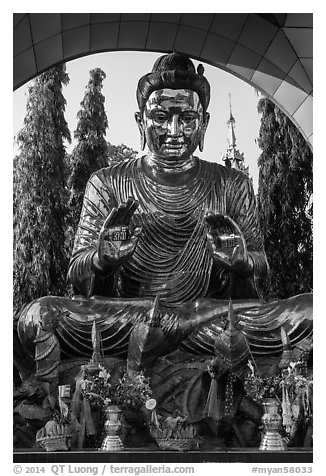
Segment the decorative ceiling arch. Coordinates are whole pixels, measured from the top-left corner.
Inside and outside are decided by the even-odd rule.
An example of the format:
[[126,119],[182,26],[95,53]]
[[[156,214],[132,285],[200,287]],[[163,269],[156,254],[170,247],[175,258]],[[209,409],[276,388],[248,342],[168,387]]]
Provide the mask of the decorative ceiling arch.
[[14,90],[37,75],[58,63],[65,62],[83,56],[106,51],[146,51],[169,52],[174,49],[198,60],[205,62],[229,72],[252,85],[264,93],[290,117],[311,145],[313,136],[312,119],[313,90],[312,81],[312,41],[313,15],[309,13],[250,14],[242,13],[121,13],[15,13],[13,18],[14,24]]

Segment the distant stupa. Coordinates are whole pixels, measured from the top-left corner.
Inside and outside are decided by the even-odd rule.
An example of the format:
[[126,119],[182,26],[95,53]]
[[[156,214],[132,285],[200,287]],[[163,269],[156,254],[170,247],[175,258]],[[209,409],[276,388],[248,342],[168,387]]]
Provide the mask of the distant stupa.
[[225,162],[225,166],[229,168],[234,168],[241,171],[249,177],[249,167],[246,167],[244,163],[244,154],[239,151],[236,146],[235,123],[236,122],[232,114],[231,95],[229,92],[229,99],[230,115],[227,123],[229,130],[228,145],[227,149],[226,154],[222,156],[222,160]]

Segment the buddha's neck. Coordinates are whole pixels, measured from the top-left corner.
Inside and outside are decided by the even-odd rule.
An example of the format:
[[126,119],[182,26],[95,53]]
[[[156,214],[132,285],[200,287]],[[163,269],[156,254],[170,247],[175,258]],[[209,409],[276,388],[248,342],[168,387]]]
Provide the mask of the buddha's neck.
[[186,184],[190,180],[196,175],[198,164],[198,159],[192,156],[182,161],[177,157],[174,161],[173,158],[165,161],[160,157],[156,157],[151,154],[147,154],[143,159],[143,168],[147,175],[161,184],[175,186]]

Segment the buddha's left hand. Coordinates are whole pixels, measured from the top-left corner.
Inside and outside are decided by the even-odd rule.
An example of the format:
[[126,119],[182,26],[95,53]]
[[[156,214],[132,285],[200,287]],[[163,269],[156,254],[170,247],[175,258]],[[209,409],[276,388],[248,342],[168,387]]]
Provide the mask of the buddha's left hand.
[[[205,218],[208,229],[207,234],[207,238],[214,260],[221,266],[241,276],[250,276],[253,272],[253,262],[247,250],[246,242],[242,233],[238,226],[230,217],[222,215],[208,215]],[[230,233],[225,233],[225,229],[229,232]]]

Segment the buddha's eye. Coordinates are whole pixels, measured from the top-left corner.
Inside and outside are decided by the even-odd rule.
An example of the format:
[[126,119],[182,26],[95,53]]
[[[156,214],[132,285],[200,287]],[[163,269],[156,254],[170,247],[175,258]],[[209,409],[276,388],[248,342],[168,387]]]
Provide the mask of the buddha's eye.
[[181,114],[181,120],[185,123],[190,123],[194,120],[198,118],[198,113],[194,111],[186,111]]
[[162,111],[153,111],[150,115],[151,118],[156,122],[160,123],[164,123],[167,119],[168,116],[166,112]]

